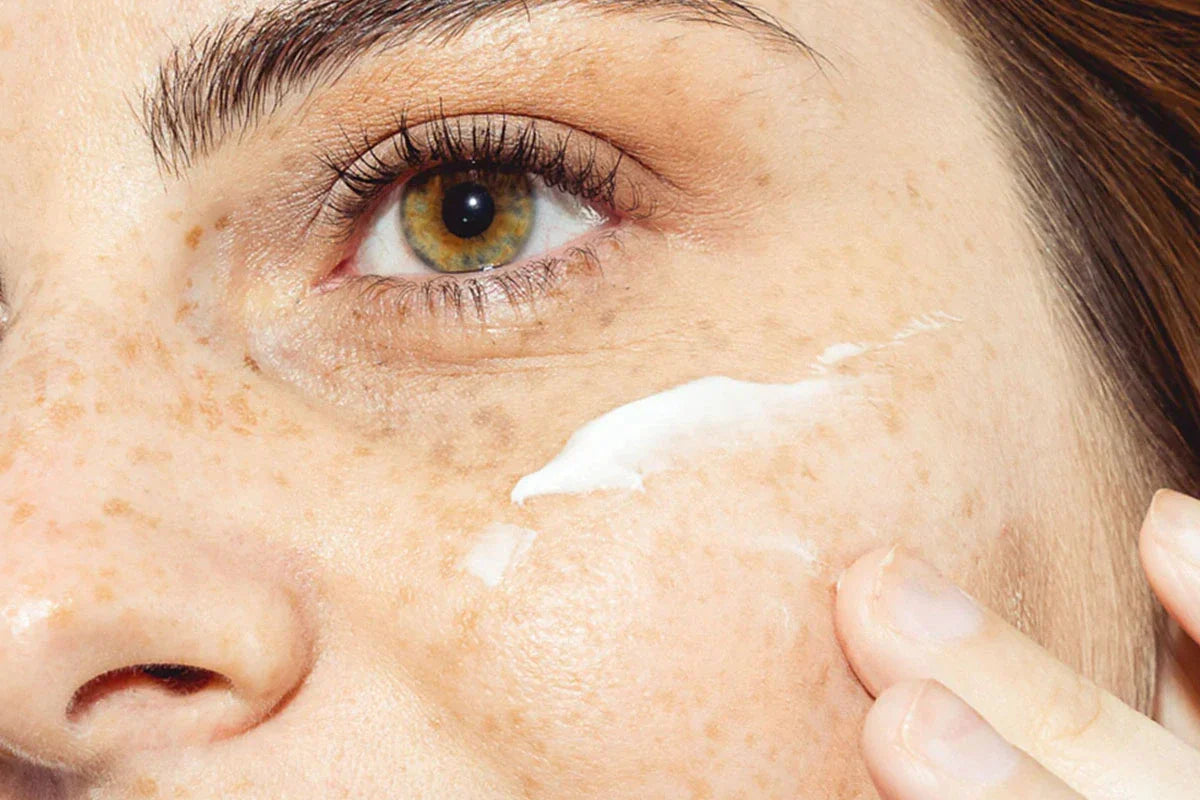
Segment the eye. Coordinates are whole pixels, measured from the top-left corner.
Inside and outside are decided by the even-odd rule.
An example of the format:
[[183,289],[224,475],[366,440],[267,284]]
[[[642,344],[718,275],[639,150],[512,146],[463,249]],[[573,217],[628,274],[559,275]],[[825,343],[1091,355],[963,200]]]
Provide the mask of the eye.
[[473,164],[428,169],[411,177],[386,199],[371,222],[351,263],[355,273],[382,277],[483,272],[549,255],[609,222],[606,213],[567,190],[551,187],[541,176],[501,167]]

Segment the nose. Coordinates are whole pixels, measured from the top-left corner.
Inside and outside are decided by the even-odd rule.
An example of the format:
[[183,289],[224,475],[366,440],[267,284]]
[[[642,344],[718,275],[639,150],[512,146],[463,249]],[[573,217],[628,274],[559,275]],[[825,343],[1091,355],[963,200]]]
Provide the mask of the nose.
[[184,535],[151,535],[115,524],[103,530],[11,535],[0,558],[0,746],[42,765],[81,769],[107,765],[133,751],[203,743],[242,734],[268,720],[304,679],[310,661],[310,646],[302,605],[260,564],[248,565],[193,543]]

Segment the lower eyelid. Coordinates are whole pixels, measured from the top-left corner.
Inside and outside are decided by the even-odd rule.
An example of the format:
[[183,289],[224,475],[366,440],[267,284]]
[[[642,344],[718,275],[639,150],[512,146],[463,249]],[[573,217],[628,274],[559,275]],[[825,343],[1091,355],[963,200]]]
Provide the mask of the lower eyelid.
[[356,273],[351,261],[313,288],[320,293],[345,293],[349,304],[360,307],[359,316],[382,316],[391,322],[421,326],[464,322],[485,327],[502,319],[509,323],[518,317],[534,317],[539,303],[571,289],[568,284],[571,279],[594,278],[603,274],[604,253],[619,249],[620,226],[612,222],[552,252],[489,270],[472,273],[384,276]]

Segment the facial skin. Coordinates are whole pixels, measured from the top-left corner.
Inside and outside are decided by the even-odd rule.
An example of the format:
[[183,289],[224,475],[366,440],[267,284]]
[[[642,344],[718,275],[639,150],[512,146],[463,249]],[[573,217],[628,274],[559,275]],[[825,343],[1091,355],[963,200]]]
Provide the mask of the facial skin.
[[[732,28],[556,5],[484,20],[455,39],[378,50],[284,100],[270,117],[217,143],[178,174],[154,160],[137,101],[171,48],[259,2],[7,0],[0,9],[0,264],[11,319],[0,350],[4,426],[0,459],[0,740],[14,755],[0,764],[0,797],[840,798],[874,797],[856,749],[867,700],[833,638],[832,586],[842,568],[867,548],[903,541],[1090,676],[1129,700],[1150,666],[1149,604],[1100,524],[1121,513],[1103,498],[1123,476],[1096,477],[1077,468],[1125,451],[1093,394],[987,107],[988,95],[954,31],[918,0],[786,1],[767,7],[822,58]],[[310,199],[334,180],[321,159],[329,150],[392,136],[397,118],[440,108],[448,116],[507,112],[592,136],[625,154],[622,178],[655,207],[650,217],[623,220],[595,247],[600,270],[576,268],[533,304],[489,306],[486,323],[449,311],[403,315],[346,287],[317,290],[348,248],[313,216]],[[717,446],[646,480],[645,491],[553,496],[511,505],[512,485],[553,458],[574,430],[614,407],[706,375],[785,383],[812,377],[809,364],[836,342],[887,342],[915,317],[938,310],[962,320],[841,364],[834,374],[863,378],[816,421],[798,411],[746,447]],[[461,565],[494,522],[537,531],[529,552],[492,588]],[[82,685],[113,670],[156,664],[187,665],[219,676],[195,691],[170,691],[146,678],[101,681],[66,711]],[[765,536],[812,543],[817,562],[757,546]],[[1101,570],[1062,571],[1091,555]]]

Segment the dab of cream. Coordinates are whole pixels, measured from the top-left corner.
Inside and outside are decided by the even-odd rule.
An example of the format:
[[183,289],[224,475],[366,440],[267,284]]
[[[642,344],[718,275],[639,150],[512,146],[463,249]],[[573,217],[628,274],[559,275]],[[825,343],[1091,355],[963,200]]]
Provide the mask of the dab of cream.
[[474,546],[461,562],[461,568],[478,578],[488,587],[495,587],[501,582],[509,570],[522,559],[538,535],[535,531],[504,523],[493,523],[486,528]]
[[[853,383],[854,379],[821,377],[789,384],[761,384],[720,376],[703,378],[621,406],[586,424],[572,435],[561,452],[541,469],[520,479],[511,492],[511,502],[520,505],[533,496],[561,494],[577,494],[603,490],[642,491],[644,475],[670,468],[703,449],[732,443],[768,425],[783,413],[822,408],[818,400],[834,395],[842,388]],[[827,375],[835,365],[890,347],[897,347],[916,335],[939,330],[962,319],[943,311],[934,311],[914,318],[885,342],[850,342],[831,345],[809,366],[816,375]]]
[[10,630],[14,636],[22,635],[35,624],[50,617],[58,608],[57,604],[49,600],[40,599],[6,607],[0,612],[0,616],[8,623]]
[[869,351],[870,346],[862,343],[840,343],[828,347],[817,359],[817,364],[823,366],[830,366],[864,354]]
[[804,409],[833,394],[847,381],[830,379],[807,380],[792,384],[753,383],[719,376],[703,378],[621,406],[586,424],[572,435],[561,452],[543,468],[520,479],[512,491],[511,500],[518,505],[538,495],[581,493],[602,490],[642,490],[644,475],[666,469],[697,446],[712,447],[715,438],[728,440],[753,433],[782,413]]
[[816,572],[824,563],[819,556],[817,548],[814,542],[782,534],[756,536],[747,543],[747,548],[753,551],[764,552],[776,552],[788,554],[795,557],[800,563],[811,571]]

